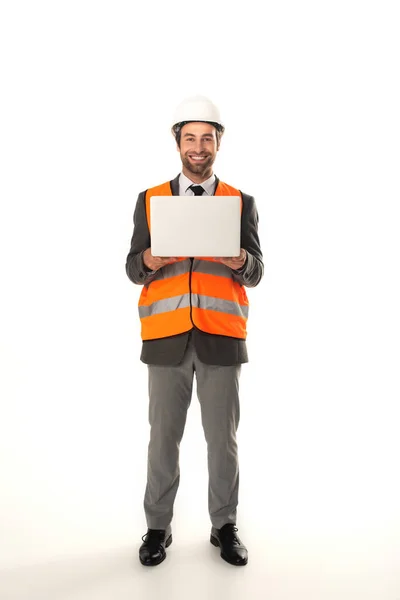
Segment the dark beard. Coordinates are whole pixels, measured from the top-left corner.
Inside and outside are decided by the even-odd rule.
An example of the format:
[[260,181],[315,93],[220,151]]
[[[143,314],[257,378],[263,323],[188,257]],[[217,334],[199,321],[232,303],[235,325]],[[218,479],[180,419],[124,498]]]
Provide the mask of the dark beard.
[[185,156],[181,157],[183,164],[189,172],[198,175],[203,175],[207,173],[207,172],[212,166],[214,162],[214,158],[212,156],[208,156],[206,160],[203,164],[194,164]]

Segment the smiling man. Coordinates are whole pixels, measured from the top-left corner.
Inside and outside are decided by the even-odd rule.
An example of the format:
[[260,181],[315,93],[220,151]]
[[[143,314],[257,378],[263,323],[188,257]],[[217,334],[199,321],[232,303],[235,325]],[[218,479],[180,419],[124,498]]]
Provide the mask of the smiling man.
[[[180,103],[172,127],[182,164],[182,171],[175,179],[139,193],[134,215],[134,228],[125,270],[131,282],[143,286],[139,302],[142,341],[141,360],[148,365],[150,438],[148,449],[148,469],[144,505],[148,529],[139,550],[140,562],[147,567],[157,565],[166,558],[166,549],[172,542],[172,527],[173,507],[179,484],[179,451],[192,394],[193,379],[195,375],[208,454],[208,507],[211,524],[210,542],[220,549],[221,558],[236,566],[248,564],[248,551],[238,536],[236,524],[239,486],[239,469],[236,437],[239,421],[239,380],[242,363],[248,362],[246,343],[248,310],[249,306],[245,287],[255,287],[261,280],[264,270],[258,232],[258,215],[254,198],[219,180],[212,170],[224,131],[218,108],[208,98],[197,96]],[[212,259],[157,257],[151,254],[151,224],[148,218],[150,196],[157,195],[212,196],[221,192],[225,195],[241,196],[241,256]],[[168,302],[172,297],[178,309],[172,309]]]

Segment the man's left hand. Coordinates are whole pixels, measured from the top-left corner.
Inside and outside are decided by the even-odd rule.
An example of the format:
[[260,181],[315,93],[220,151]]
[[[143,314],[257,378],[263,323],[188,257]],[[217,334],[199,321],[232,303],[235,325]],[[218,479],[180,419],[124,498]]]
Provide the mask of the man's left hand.
[[245,264],[247,257],[247,253],[245,249],[241,248],[239,257],[216,257],[216,260],[234,270],[238,270]]

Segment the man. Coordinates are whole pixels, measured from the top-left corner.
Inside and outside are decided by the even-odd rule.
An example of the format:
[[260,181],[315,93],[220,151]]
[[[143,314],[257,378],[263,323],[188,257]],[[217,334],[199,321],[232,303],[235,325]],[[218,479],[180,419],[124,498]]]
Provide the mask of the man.
[[[241,364],[248,362],[246,346],[246,328],[248,301],[244,286],[255,287],[263,276],[263,260],[258,234],[258,215],[254,198],[219,180],[212,171],[224,130],[217,107],[208,98],[197,96],[186,100],[178,107],[172,129],[182,163],[182,172],[173,180],[139,194],[134,215],[134,229],[125,271],[132,282],[143,286],[139,304],[143,340],[141,360],[148,365],[150,438],[148,450],[148,472],[144,506],[148,529],[138,553],[142,565],[155,566],[166,558],[166,549],[172,542],[171,524],[173,513],[173,506],[179,483],[179,450],[192,393],[193,377],[195,372],[203,426],[207,443],[209,480],[208,505],[211,522],[211,544],[221,548],[220,556],[232,565],[245,565],[248,561],[248,551],[236,533],[239,475],[236,435],[239,421],[239,399],[238,392]],[[154,195],[221,195],[238,195],[242,199],[240,256],[224,258],[170,258],[151,256],[150,197]]]

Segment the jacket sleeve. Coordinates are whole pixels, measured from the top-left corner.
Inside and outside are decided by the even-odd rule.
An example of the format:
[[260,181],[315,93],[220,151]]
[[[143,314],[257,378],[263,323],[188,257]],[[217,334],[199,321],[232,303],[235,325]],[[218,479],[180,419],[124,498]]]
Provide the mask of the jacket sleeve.
[[149,283],[154,278],[156,271],[151,271],[144,265],[143,258],[143,254],[146,249],[150,247],[150,234],[146,217],[145,200],[145,192],[141,192],[138,197],[133,218],[134,225],[133,234],[131,240],[131,247],[126,259],[126,271],[127,275],[132,282],[139,285],[144,285]]
[[245,249],[247,253],[247,258],[245,263],[241,269],[236,270],[232,270],[234,280],[247,287],[256,287],[263,277],[264,271],[263,257],[260,245],[258,230],[259,217],[254,197],[242,193],[243,203],[243,207],[241,221],[241,247]]

